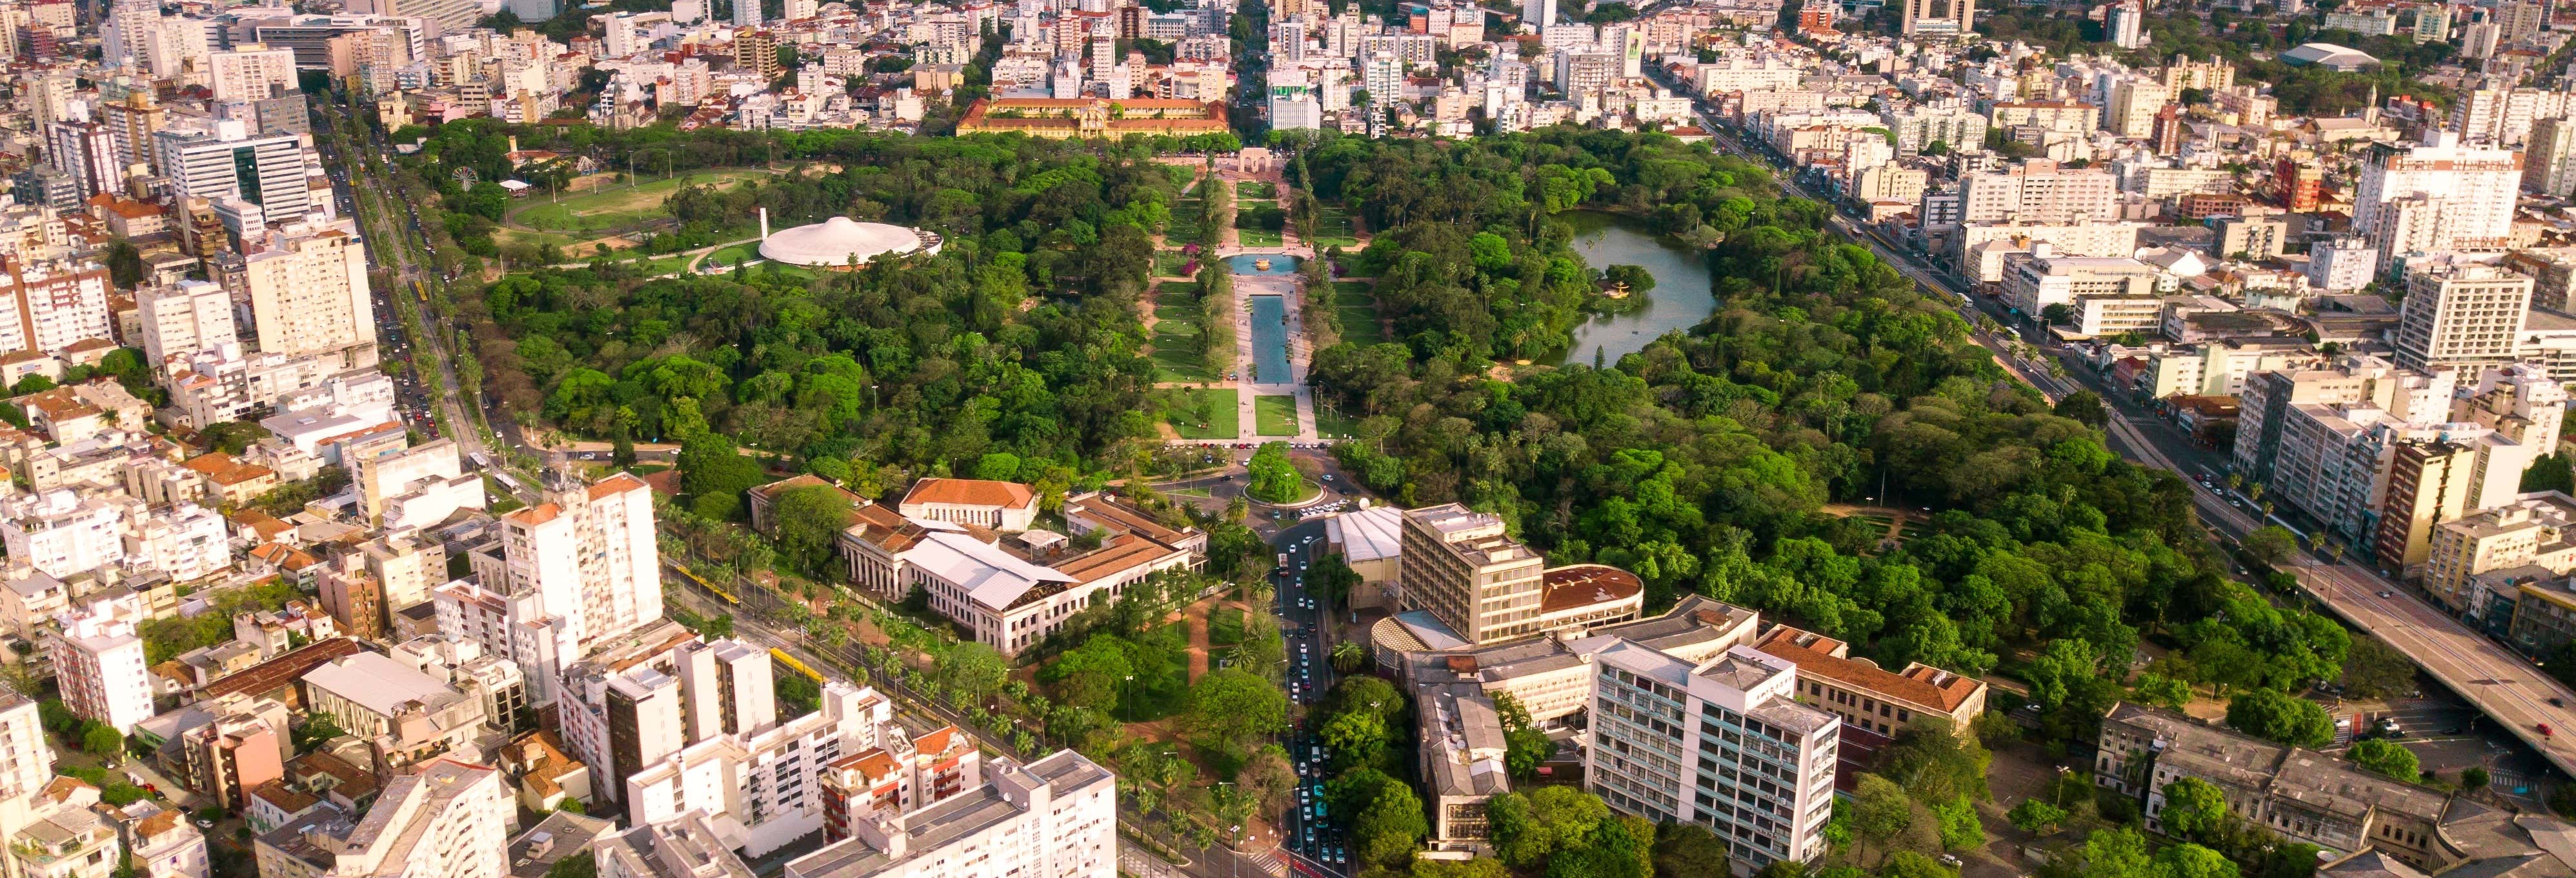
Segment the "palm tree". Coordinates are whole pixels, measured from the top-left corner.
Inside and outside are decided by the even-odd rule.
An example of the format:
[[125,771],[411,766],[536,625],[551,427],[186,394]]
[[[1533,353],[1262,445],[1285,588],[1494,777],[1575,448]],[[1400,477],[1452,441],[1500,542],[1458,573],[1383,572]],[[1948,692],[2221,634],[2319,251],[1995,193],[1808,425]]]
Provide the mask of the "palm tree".
[[1354,641],[1344,641],[1334,646],[1330,654],[1330,660],[1335,670],[1346,675],[1355,671],[1367,660],[1367,651]]

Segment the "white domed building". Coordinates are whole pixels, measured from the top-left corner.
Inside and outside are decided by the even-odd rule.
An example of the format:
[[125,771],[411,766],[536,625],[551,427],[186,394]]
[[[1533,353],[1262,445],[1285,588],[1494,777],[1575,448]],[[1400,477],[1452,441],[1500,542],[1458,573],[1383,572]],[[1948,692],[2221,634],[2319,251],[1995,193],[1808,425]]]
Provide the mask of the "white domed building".
[[815,268],[842,268],[865,264],[882,257],[897,257],[918,253],[931,255],[939,252],[943,242],[939,235],[925,230],[880,223],[858,221],[836,216],[826,221],[765,234],[758,250],[763,258],[773,262]]

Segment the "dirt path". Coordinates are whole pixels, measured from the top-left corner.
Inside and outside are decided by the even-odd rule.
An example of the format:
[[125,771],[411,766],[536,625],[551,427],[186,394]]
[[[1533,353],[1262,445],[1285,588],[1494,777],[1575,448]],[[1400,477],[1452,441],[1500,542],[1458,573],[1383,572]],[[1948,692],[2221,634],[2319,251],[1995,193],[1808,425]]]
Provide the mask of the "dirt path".
[[1208,613],[1217,605],[1213,602],[1202,602],[1183,609],[1182,614],[1189,633],[1188,663],[1190,679],[1194,681],[1203,678],[1208,673],[1211,663],[1211,645],[1209,632]]

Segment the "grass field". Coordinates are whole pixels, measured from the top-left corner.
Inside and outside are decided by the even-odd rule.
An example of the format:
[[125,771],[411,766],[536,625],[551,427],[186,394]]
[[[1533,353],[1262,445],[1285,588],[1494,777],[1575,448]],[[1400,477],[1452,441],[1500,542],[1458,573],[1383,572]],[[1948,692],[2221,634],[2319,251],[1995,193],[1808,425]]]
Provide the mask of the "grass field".
[[1186,705],[1189,693],[1188,636],[1185,625],[1166,625],[1148,630],[1135,639],[1139,648],[1128,651],[1134,672],[1133,681],[1122,687],[1117,714],[1120,721],[1145,722],[1164,718],[1178,712]]
[[1316,229],[1308,230],[1308,241],[1319,250],[1336,246],[1354,250],[1360,245],[1354,226],[1345,210],[1339,207],[1325,207],[1317,211]]
[[1245,635],[1246,619],[1244,610],[1237,608],[1220,606],[1211,609],[1208,622],[1210,646],[1215,647],[1235,646],[1243,642]]
[[664,200],[683,186],[692,184],[728,187],[744,179],[767,175],[767,171],[751,169],[699,173],[663,180],[649,180],[633,186],[615,186],[607,189],[559,199],[534,195],[507,217],[509,221],[537,230],[570,231],[594,231],[627,227],[668,216],[663,209]]
[[759,241],[750,241],[736,244],[719,249],[707,255],[706,262],[715,265],[728,266],[747,260],[758,260],[762,258],[758,253]]
[[1258,434],[1262,436],[1296,436],[1299,429],[1295,396],[1257,396],[1254,402],[1255,425]]
[[1210,381],[1216,377],[1206,365],[1203,357],[1199,307],[1194,297],[1196,285],[1188,283],[1167,283],[1160,286],[1155,307],[1156,324],[1152,342],[1157,381],[1172,382]]
[[1182,439],[1239,439],[1238,392],[1233,388],[1211,389],[1175,389],[1158,391],[1164,402],[1164,417]]
[[1316,414],[1317,425],[1319,435],[1325,438],[1349,437],[1355,434],[1360,419],[1345,412],[1341,412],[1332,407],[1319,405]]
[[1241,229],[1238,235],[1238,244],[1245,248],[1275,248],[1284,245],[1284,237],[1280,232],[1267,230]]
[[1185,191],[1195,186],[1201,172],[1200,168],[1181,165],[1165,165],[1164,169],[1178,187]]
[[1335,282],[1332,304],[1341,326],[1343,340],[1359,344],[1378,344],[1388,340],[1379,320],[1381,314],[1367,282]]
[[1156,274],[1160,276],[1183,276],[1184,267],[1192,260],[1178,249],[1166,249],[1158,252]]
[[1241,181],[1236,184],[1236,191],[1238,198],[1250,200],[1257,199],[1272,199],[1277,197],[1276,184],[1265,181]]

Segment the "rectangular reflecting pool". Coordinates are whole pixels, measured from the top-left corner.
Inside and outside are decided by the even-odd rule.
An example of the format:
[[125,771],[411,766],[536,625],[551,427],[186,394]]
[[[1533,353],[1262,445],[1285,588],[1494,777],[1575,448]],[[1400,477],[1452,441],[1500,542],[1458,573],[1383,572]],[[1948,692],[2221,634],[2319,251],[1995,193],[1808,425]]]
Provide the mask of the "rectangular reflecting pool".
[[1259,383],[1286,383],[1292,380],[1289,358],[1284,296],[1274,295],[1250,295],[1250,332],[1255,373],[1254,380]]

